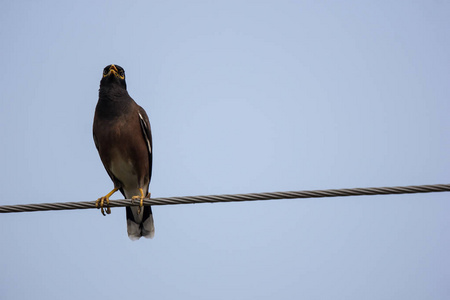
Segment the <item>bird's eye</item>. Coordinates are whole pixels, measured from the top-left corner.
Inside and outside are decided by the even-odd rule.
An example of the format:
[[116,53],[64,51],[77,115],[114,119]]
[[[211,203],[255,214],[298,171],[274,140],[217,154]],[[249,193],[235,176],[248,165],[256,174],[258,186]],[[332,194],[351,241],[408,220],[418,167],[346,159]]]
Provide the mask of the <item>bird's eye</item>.
[[124,72],[121,68],[121,70],[119,70],[119,74],[120,76],[124,76]]
[[108,73],[108,69],[106,67],[103,72],[104,76],[105,75]]

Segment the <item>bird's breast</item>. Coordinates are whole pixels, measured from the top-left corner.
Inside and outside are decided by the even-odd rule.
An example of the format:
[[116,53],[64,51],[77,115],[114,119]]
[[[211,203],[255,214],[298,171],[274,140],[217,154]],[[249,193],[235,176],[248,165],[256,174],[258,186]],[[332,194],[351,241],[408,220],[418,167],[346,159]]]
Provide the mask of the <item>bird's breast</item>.
[[126,194],[136,195],[135,190],[141,187],[148,186],[149,180],[149,157],[146,143],[141,130],[137,113],[133,119],[132,116],[117,118],[113,120],[106,120],[102,118],[98,118],[96,122],[94,120],[94,135],[98,145],[100,156],[105,167],[114,178],[115,184],[123,189]]
[[124,187],[137,187],[138,183],[138,177],[135,169],[133,160],[122,152],[116,149],[111,149],[111,154],[110,169],[114,176],[122,183]]

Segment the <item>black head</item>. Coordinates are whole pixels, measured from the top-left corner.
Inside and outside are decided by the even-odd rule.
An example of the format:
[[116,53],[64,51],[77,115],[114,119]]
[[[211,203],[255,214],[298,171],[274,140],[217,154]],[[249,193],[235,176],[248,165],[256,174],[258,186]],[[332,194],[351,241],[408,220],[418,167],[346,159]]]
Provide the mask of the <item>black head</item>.
[[101,81],[100,86],[111,86],[117,84],[121,86],[126,89],[125,74],[125,72],[123,68],[117,65],[112,64],[107,66],[106,66],[103,71],[103,77]]

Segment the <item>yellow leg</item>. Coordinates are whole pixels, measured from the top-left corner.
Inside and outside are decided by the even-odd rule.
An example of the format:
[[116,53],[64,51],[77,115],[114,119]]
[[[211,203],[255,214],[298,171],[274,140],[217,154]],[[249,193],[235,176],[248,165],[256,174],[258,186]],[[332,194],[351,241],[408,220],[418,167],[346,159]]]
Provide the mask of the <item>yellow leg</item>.
[[138,196],[134,196],[132,197],[132,201],[139,198],[140,202],[138,210],[138,214],[140,213],[141,209],[143,206],[143,201],[145,197],[144,196],[143,189],[141,188],[139,188],[140,194],[142,195]]
[[112,213],[111,212],[109,205],[109,198],[120,188],[114,188],[112,191],[105,196],[101,197],[102,198],[97,199],[96,203],[96,207],[99,208],[101,208],[101,212],[105,217],[104,202],[106,202],[106,213],[108,214]]

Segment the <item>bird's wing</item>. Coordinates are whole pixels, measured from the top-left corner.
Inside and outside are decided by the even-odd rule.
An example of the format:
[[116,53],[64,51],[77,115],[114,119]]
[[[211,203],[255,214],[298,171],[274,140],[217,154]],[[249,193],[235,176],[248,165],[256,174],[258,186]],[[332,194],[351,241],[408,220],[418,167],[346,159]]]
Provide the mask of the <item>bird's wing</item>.
[[139,118],[142,131],[145,140],[147,145],[149,158],[149,176],[151,179],[152,167],[152,151],[153,153],[152,144],[152,140],[151,129],[149,119],[145,111],[142,107],[139,106]]
[[95,130],[93,130],[93,138],[95,145],[95,146],[97,150],[98,151],[99,151],[99,147],[97,141],[96,135],[95,134]]

